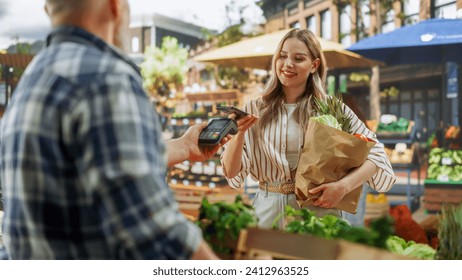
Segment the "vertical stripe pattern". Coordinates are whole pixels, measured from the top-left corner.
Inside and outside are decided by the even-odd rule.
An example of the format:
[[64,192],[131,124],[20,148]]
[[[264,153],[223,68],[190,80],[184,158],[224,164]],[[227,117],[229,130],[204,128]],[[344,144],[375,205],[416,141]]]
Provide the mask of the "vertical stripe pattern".
[[[237,189],[241,188],[246,177],[250,174],[253,180],[272,183],[283,182],[289,182],[291,178],[290,171],[282,143],[286,141],[289,131],[285,128],[288,122],[287,110],[281,106],[277,113],[277,118],[267,126],[263,132],[264,138],[260,140],[253,129],[249,129],[245,135],[244,148],[242,158],[241,171],[233,178],[227,178],[229,185],[233,188]],[[380,192],[386,192],[392,187],[396,180],[391,164],[384,150],[384,145],[379,142],[375,134],[367,128],[365,124],[356,116],[350,108],[345,105],[343,105],[344,112],[350,116],[352,120],[351,125],[351,133],[361,133],[377,142],[371,150],[367,158],[377,166],[378,170],[367,182],[372,188]],[[244,110],[250,113],[258,116],[260,112],[258,108],[260,107],[262,99],[256,99],[248,102],[245,106]]]

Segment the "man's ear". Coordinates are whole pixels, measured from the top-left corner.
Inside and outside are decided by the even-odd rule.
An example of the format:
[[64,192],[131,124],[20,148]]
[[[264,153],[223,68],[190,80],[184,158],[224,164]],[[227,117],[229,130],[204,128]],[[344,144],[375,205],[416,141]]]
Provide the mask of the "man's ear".
[[120,14],[120,0],[108,0],[109,7],[111,12],[114,17],[115,18],[119,18]]
[[47,15],[50,16],[51,16],[48,5],[46,3],[44,6],[44,9]]

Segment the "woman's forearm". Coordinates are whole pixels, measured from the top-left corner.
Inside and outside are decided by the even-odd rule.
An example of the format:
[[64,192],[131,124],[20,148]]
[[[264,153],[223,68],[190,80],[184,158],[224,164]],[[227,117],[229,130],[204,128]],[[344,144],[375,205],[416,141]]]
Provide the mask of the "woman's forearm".
[[226,178],[232,178],[236,176],[239,172],[241,168],[242,155],[243,149],[244,137],[245,133],[239,133],[234,137],[232,138],[228,145],[223,154],[222,161],[223,166],[225,171]]
[[358,187],[368,180],[377,172],[377,168],[378,168],[372,161],[368,160],[366,160],[360,167],[354,170],[347,175],[342,179],[341,179],[344,183],[344,185],[348,188],[347,192],[349,192]]

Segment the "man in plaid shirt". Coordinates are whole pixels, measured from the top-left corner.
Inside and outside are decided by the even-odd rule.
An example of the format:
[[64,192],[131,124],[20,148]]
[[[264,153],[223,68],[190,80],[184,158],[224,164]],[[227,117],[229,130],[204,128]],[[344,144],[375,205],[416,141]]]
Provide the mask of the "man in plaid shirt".
[[18,259],[186,259],[193,258],[204,259],[217,258],[202,239],[200,230],[182,215],[165,180],[167,166],[186,160],[204,160],[212,154],[204,155],[197,146],[198,135],[206,124],[193,126],[181,137],[166,144],[162,140],[159,119],[142,88],[142,80],[138,69],[121,51],[127,34],[129,19],[129,9],[127,0],[46,0],[46,8],[54,28],[47,40],[47,47],[36,56],[25,72],[2,119],[1,130],[1,176],[4,200],[3,241],[9,258]]

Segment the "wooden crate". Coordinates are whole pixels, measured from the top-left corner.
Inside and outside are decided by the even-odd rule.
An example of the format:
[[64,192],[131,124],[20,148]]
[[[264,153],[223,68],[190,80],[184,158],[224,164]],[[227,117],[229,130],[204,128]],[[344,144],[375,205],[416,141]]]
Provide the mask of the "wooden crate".
[[413,130],[415,127],[415,122],[411,120],[410,121],[406,132],[400,132],[380,131],[376,131],[377,137],[380,139],[410,139],[411,135],[413,134]]
[[441,182],[435,183],[434,181],[426,180],[425,183],[423,203],[426,210],[432,212],[437,212],[441,211],[442,205],[446,203],[457,204],[462,203],[462,184],[458,184],[446,183]]
[[207,187],[186,186],[182,185],[174,185],[170,186],[174,193],[175,199],[178,202],[180,211],[187,216],[188,219],[195,220],[199,217],[199,211],[202,200],[206,197],[209,202],[212,203],[220,202],[233,203],[238,195],[242,195],[241,196],[244,202],[248,203],[248,197],[242,192],[234,190],[229,187],[225,188],[219,188],[211,189]]
[[260,229],[255,227],[241,231],[235,256],[236,259],[284,259],[293,260],[300,259],[323,260],[388,260],[409,259],[411,258],[391,253],[385,250],[341,240],[329,240],[306,235],[285,233],[280,231]]
[[364,220],[368,220],[378,218],[388,215],[390,207],[389,203],[366,203],[365,214]]

